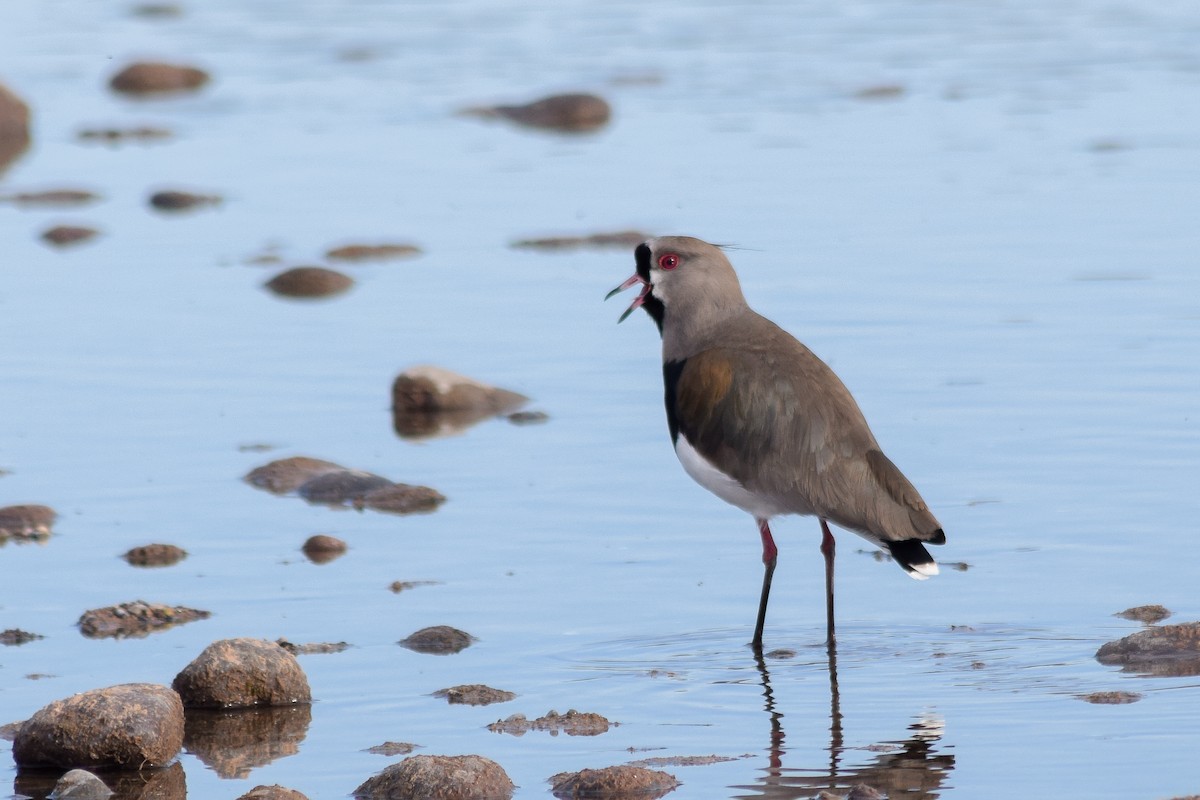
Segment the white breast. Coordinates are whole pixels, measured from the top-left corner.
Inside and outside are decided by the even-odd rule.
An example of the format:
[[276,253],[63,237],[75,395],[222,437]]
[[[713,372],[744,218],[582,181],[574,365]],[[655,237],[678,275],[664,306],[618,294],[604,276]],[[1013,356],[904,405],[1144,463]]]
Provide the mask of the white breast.
[[746,489],[736,480],[720,470],[697,451],[687,440],[685,436],[680,435],[676,441],[675,452],[687,474],[702,486],[723,500],[751,514],[757,519],[768,519],[789,511],[768,499]]

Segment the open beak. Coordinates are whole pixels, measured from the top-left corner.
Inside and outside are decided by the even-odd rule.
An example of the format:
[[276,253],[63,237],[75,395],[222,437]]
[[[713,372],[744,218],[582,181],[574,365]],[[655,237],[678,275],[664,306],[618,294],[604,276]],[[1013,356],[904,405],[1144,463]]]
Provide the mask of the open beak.
[[642,306],[651,290],[651,285],[638,274],[633,275],[606,295],[605,300],[609,299],[615,295],[633,286],[641,284],[642,288],[638,295],[618,319],[618,323],[622,322],[636,309]]

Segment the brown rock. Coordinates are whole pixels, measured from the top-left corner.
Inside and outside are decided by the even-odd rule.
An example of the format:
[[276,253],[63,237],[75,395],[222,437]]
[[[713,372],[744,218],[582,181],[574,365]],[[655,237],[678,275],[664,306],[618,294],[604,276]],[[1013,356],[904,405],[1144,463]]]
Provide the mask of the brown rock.
[[390,741],[366,749],[365,752],[387,756],[404,755],[408,755],[419,746],[411,743],[395,742]]
[[447,756],[420,755],[410,757],[390,766],[355,789],[352,795],[363,800],[390,800],[394,798],[409,798],[416,800],[506,800],[512,795],[514,785],[500,765],[479,755]]
[[174,545],[168,544],[155,543],[133,548],[126,552],[122,557],[131,565],[141,567],[160,567],[174,565],[188,556],[186,551]]
[[881,84],[877,85],[865,87],[855,92],[855,98],[862,100],[888,100],[900,98],[905,94],[905,87],[898,84]]
[[153,684],[126,684],[85,692],[51,703],[40,710],[22,726],[13,744],[13,757],[19,767],[46,768],[100,767],[136,769],[163,766],[173,759],[182,747],[184,726],[183,706],[178,695],[167,687]]
[[9,538],[32,540],[47,539],[51,534],[51,528],[57,516],[53,509],[43,505],[26,504],[0,508],[0,544]]
[[518,393],[492,386],[435,366],[424,365],[407,369],[394,380],[392,388],[392,407],[394,428],[399,435],[406,438],[421,438],[457,432],[483,419],[510,412],[527,402],[529,398]]
[[1076,696],[1080,699],[1093,704],[1127,704],[1135,702],[1143,698],[1140,693],[1124,691],[1104,691]]
[[384,477],[360,470],[342,469],[324,473],[310,479],[299,487],[298,494],[310,503],[339,506],[350,506],[360,502],[370,493],[393,485],[391,481]]
[[439,585],[440,581],[418,580],[416,581],[394,581],[389,586],[390,591],[397,594],[415,588],[426,586]]
[[1200,675],[1200,622],[1185,623],[1147,628],[1118,640],[1107,643],[1100,647],[1096,654],[1097,660],[1106,665],[1120,665],[1127,671],[1174,676],[1189,676]]
[[311,561],[319,564],[331,561],[344,554],[347,549],[347,544],[342,540],[329,535],[317,534],[308,538],[303,545],[302,550],[307,558]]
[[412,257],[418,255],[422,252],[420,248],[411,244],[377,244],[373,245],[357,244],[348,245],[330,249],[326,252],[325,257],[330,260],[341,261],[353,261],[382,260]]
[[66,225],[57,225],[43,232],[40,237],[49,244],[60,247],[78,244],[88,241],[99,234],[98,230],[86,226]]
[[353,279],[339,272],[322,267],[310,266],[301,266],[284,271],[265,283],[265,287],[277,295],[293,298],[316,298],[332,296],[348,290],[354,283]]
[[0,645],[11,646],[19,646],[35,640],[43,639],[43,636],[18,629],[6,629],[0,633]]
[[342,466],[328,461],[302,456],[298,456],[274,461],[254,469],[245,476],[244,480],[254,486],[276,494],[285,494],[296,490],[305,483],[318,475],[337,470],[345,470]]
[[595,798],[599,800],[629,800],[633,798],[655,798],[663,796],[677,787],[679,783],[674,776],[664,772],[629,766],[614,766],[601,769],[587,769],[572,773],[559,773],[549,779],[552,793],[559,798]]
[[295,790],[277,785],[259,785],[237,798],[237,800],[309,800],[305,795]]
[[238,708],[263,705],[278,706],[311,702],[311,693],[307,679],[295,656],[271,641],[249,638],[217,640],[211,644],[176,676],[172,684],[188,708]]
[[99,195],[85,190],[65,189],[31,192],[20,192],[8,195],[0,196],[0,201],[24,207],[77,207],[92,203],[100,199]]
[[1171,616],[1171,612],[1163,606],[1158,604],[1133,607],[1117,613],[1113,615],[1126,619],[1143,622],[1145,624],[1150,625],[1155,624]]
[[477,706],[511,701],[517,696],[514,692],[499,690],[482,684],[469,684],[456,686],[435,691],[433,695],[437,697],[445,697],[450,704],[461,704]]
[[126,67],[113,76],[109,81],[110,88],[119,93],[136,95],[183,92],[196,90],[204,86],[210,79],[209,75],[203,70],[193,67],[160,62],[137,62]]
[[218,195],[207,195],[179,190],[164,190],[155,192],[151,195],[148,202],[153,207],[159,210],[172,212],[192,210],[201,207],[219,205],[224,199]]
[[448,626],[441,625],[424,628],[415,632],[405,639],[398,642],[401,646],[419,653],[443,655],[457,653],[469,646],[475,641],[474,637],[458,629]]
[[211,612],[183,607],[174,607],[137,600],[119,605],[86,611],[77,622],[81,633],[88,638],[142,638],[152,632],[210,617]]
[[0,82],[0,175],[27,150],[30,142],[30,108],[16,95]]
[[311,707],[308,703],[298,705],[244,708],[224,710],[189,708],[186,713],[184,747],[223,779],[247,779],[258,768],[298,752],[311,723]]
[[512,247],[557,251],[567,249],[594,248],[608,248],[631,249],[650,238],[650,234],[635,230],[627,230],[607,233],[599,233],[582,236],[568,236],[522,239],[512,243]]
[[466,109],[464,113],[475,116],[504,118],[524,126],[573,133],[593,131],[606,125],[611,118],[612,110],[607,101],[596,95],[584,93],[570,93],[546,97],[524,105],[504,105]]
[[522,425],[541,424],[549,421],[549,416],[546,412],[540,411],[519,411],[507,415],[506,419],[510,422],[516,425]]
[[522,714],[516,714],[486,726],[493,732],[510,734],[520,736],[532,730],[546,731],[555,736],[562,732],[570,736],[594,736],[607,732],[612,724],[603,716],[590,712],[579,712],[573,709],[562,715],[552,710],[542,717],[530,721]]
[[447,498],[430,487],[404,484],[392,484],[368,492],[354,501],[355,507],[396,514],[425,513],[435,511]]

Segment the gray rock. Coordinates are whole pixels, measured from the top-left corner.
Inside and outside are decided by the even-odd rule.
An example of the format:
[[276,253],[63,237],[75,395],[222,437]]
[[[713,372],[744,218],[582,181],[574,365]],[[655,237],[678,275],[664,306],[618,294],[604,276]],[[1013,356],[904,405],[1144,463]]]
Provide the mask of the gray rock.
[[305,483],[315,477],[328,472],[345,470],[341,465],[324,460],[303,456],[296,456],[270,462],[249,472],[243,479],[254,486],[276,494],[285,494],[296,490]]
[[50,800],[105,800],[114,793],[97,775],[82,769],[72,769],[60,777],[49,796]]

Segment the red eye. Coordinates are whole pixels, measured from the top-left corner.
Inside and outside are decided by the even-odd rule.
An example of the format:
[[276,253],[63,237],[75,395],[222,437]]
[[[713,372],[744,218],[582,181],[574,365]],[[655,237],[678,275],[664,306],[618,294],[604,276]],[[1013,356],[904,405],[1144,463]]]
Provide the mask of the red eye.
[[658,262],[659,267],[664,270],[671,270],[676,268],[679,263],[679,257],[672,253],[667,253],[659,257]]

